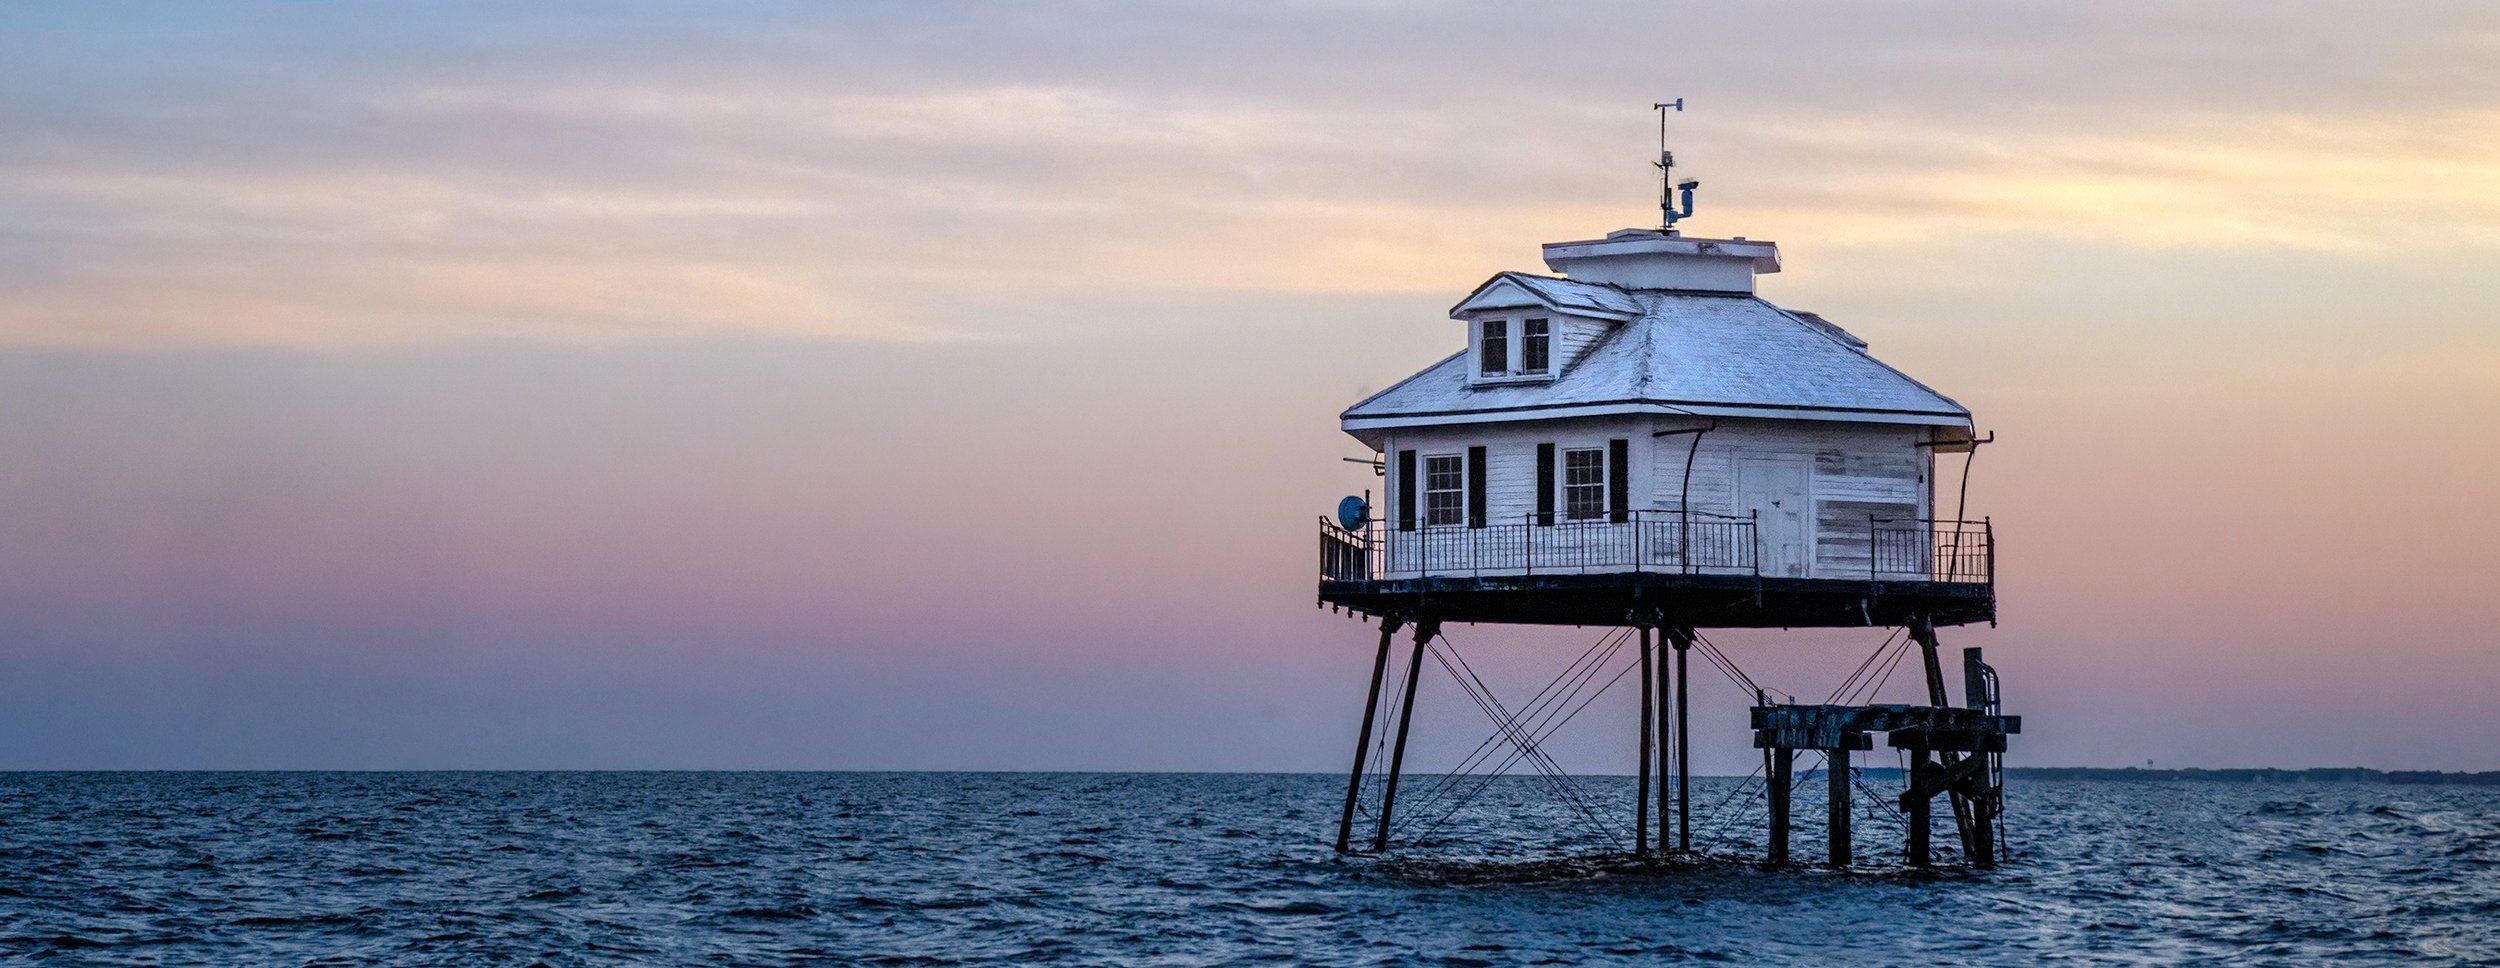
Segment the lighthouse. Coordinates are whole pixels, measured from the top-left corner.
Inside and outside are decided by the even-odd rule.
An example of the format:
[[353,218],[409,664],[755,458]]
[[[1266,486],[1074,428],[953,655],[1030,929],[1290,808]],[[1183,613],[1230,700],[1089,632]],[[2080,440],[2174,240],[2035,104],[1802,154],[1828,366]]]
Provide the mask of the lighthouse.
[[[1776,705],[1764,694],[1751,714],[1771,800],[1770,861],[1785,862],[1792,758],[1819,750],[1831,765],[1831,860],[1849,865],[1849,753],[1871,748],[1876,732],[1908,757],[1906,863],[1928,864],[1929,803],[1949,800],[1966,860],[1993,864],[2002,796],[1998,756],[2020,721],[1997,710],[1994,673],[1972,648],[1962,658],[1963,699],[1948,697],[1938,630],[1996,619],[1994,527],[1966,513],[1964,488],[1938,493],[1938,467],[1960,472],[1982,443],[1969,409],[1877,357],[1866,340],[1815,313],[1781,307],[1757,292],[1761,279],[1783,269],[1778,244],[1761,239],[1693,237],[1676,229],[1697,186],[1662,178],[1662,189],[1682,189],[1683,212],[1663,203],[1662,225],[1542,245],[1543,272],[1497,271],[1448,310],[1452,354],[1343,410],[1341,428],[1375,455],[1383,492],[1377,503],[1352,499],[1320,527],[1319,603],[1378,623],[1377,650],[1336,846],[1352,851],[1364,806],[1371,849],[1389,849],[1416,681],[1443,626],[1456,623],[1592,626],[1636,631],[1640,692],[1638,800],[1628,818],[1636,852],[1691,849],[1689,654],[1715,629],[1852,627],[1884,630],[1921,654],[1929,702],[1910,705]],[[1364,799],[1366,770],[1387,772],[1374,803]]]

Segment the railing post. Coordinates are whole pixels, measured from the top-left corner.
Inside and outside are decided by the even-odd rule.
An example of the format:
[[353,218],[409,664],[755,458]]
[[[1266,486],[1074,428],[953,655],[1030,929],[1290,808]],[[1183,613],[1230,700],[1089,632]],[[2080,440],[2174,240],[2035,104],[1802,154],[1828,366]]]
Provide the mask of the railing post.
[[1750,522],[1749,529],[1751,534],[1752,552],[1752,569],[1754,577],[1758,580],[1761,575],[1761,542],[1759,530],[1759,508],[1750,509]]
[[1683,572],[1690,575],[1692,567],[1690,551],[1692,538],[1690,534],[1691,520],[1688,503],[1679,503],[1679,561]]
[[1870,583],[1879,580],[1880,538],[1875,513],[1869,512],[1868,518],[1869,560],[1869,575]]
[[1990,518],[1983,516],[1983,538],[1986,542],[1985,553],[1985,562],[1987,570],[1986,582],[1992,586],[1994,577],[1994,548],[1992,522]]

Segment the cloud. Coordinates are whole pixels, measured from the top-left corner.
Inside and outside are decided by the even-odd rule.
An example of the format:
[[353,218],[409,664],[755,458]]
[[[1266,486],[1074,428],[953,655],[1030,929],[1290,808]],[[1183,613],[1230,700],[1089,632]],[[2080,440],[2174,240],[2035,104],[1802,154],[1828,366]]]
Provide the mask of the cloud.
[[[209,343],[371,345],[513,336],[568,341],[737,333],[880,341],[1018,336],[1017,324],[970,308],[1096,292],[1454,291],[1496,267],[1532,265],[1534,241],[1592,235],[1649,217],[1645,103],[1662,78],[1693,86],[1697,111],[1673,121],[1683,154],[1707,180],[1699,230],[1813,241],[1834,250],[2074,238],[2130,246],[2319,250],[2380,259],[2500,245],[2500,110],[2488,97],[2494,17],[2427,7],[2334,32],[2274,10],[1920,6],[1827,12],[1623,8],[1560,20],[1491,6],[1422,14],[1390,4],[1264,9],[1177,7],[1049,16],[1018,8],[826,11],[792,22],[760,8],[644,13],[570,31],[477,7],[423,14],[396,7],[343,23],[275,13],[252,27],[163,25],[152,35],[69,16],[0,79],[0,179],[0,255],[0,341],[107,346]],[[1677,37],[1678,66],[1657,63],[1651,34]]]

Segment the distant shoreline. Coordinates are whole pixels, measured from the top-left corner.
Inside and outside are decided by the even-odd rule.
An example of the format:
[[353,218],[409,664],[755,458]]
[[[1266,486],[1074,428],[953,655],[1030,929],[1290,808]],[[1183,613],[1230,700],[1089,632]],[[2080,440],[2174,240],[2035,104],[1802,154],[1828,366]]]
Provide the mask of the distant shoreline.
[[2288,770],[2268,768],[2214,769],[2189,768],[2177,769],[2060,767],[2007,767],[2004,772],[2012,779],[2078,779],[2144,781],[2206,781],[2248,783],[2339,782],[2373,782],[2403,785],[2500,785],[2500,772],[2386,771],[2359,767]]

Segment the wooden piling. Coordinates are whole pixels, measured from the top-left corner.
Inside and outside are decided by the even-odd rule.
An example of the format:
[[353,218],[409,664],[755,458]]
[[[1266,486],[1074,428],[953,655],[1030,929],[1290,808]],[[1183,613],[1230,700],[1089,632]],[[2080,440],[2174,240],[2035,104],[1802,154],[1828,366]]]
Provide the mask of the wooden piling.
[[[1981,792],[1972,799],[1973,824],[1980,838],[1968,858],[1975,867],[1986,869],[1995,867],[1997,842],[1997,821],[2004,809],[2000,766],[2002,753],[1981,750],[1973,755],[1985,758],[1980,775]],[[1994,674],[1983,661],[1981,648],[1966,646],[1963,650],[1963,672],[1967,708],[1994,713],[1997,700],[1989,683]]]
[[[1939,655],[1939,643],[1932,624],[1923,618],[1909,623],[1908,631],[1920,647],[1929,697],[1929,705],[1939,707],[1948,706]],[[1974,826],[1974,814],[1970,798],[1957,787],[1948,794],[1965,858],[1974,857],[1983,851],[1977,840],[1991,835]],[[1961,756],[1955,752],[1939,751],[1941,765],[1948,770],[1958,765]]]
[[1922,868],[1932,865],[1931,826],[1932,798],[1921,791],[1936,768],[1931,764],[1928,751],[1922,748],[1910,750],[1909,790],[1903,797],[1908,829],[1905,861],[1909,866]]
[[1402,623],[1396,616],[1383,616],[1378,647],[1357,742],[1335,849],[1340,854],[1349,852],[1351,829],[1357,806],[1367,753],[1377,712],[1377,705],[1384,682],[1386,665],[1395,634]]
[[1848,868],[1853,862],[1850,826],[1850,751],[1844,748],[1826,750],[1829,797],[1828,827],[1830,867]]
[[1770,748],[1765,751],[1769,758],[1767,772],[1769,828],[1768,833],[1768,862],[1774,866],[1785,865],[1790,862],[1791,792],[1794,754],[1789,748]]

